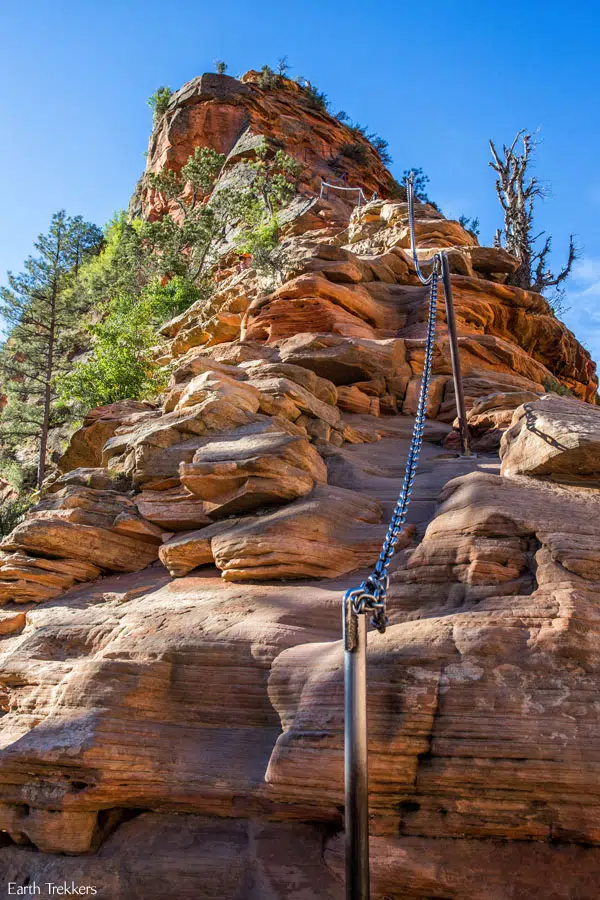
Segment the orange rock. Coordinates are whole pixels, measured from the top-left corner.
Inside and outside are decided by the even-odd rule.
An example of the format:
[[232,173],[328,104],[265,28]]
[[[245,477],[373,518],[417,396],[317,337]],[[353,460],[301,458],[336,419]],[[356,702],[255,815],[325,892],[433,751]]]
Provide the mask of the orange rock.
[[180,474],[183,485],[196,496],[204,500],[212,518],[219,518],[285,503],[307,494],[317,482],[326,482],[326,469],[322,459],[306,438],[281,432],[248,433],[243,429],[219,438],[212,438],[197,450],[191,463],[181,463]]
[[299,333],[308,332],[319,332],[337,334],[345,337],[374,339],[375,335],[373,328],[361,319],[347,312],[341,307],[327,300],[314,297],[305,297],[297,300],[283,299],[274,299],[266,304],[254,315],[250,314],[242,333],[243,339],[276,343]]
[[350,386],[341,386],[338,390],[338,404],[341,409],[348,412],[365,413],[370,413],[371,398],[355,385]]
[[[223,75],[205,74],[187,83],[171,97],[166,114],[159,120],[149,144],[147,172],[156,172],[164,167],[178,171],[197,147],[209,147],[228,155],[227,167],[238,165],[252,150],[256,136],[265,135],[278,141],[281,148],[296,158],[303,166],[301,190],[308,194],[319,195],[322,180],[337,183],[339,171],[335,158],[342,145],[358,141],[363,145],[367,162],[359,164],[346,157],[340,157],[351,184],[360,185],[369,195],[374,191],[384,194],[393,181],[391,176],[370,144],[347,126],[322,110],[315,109],[308,92],[287,78],[265,92],[253,77],[245,77],[242,81]],[[165,203],[143,180],[137,194],[136,201],[150,220],[165,212]],[[344,193],[331,191],[331,201],[347,215],[354,204]]]

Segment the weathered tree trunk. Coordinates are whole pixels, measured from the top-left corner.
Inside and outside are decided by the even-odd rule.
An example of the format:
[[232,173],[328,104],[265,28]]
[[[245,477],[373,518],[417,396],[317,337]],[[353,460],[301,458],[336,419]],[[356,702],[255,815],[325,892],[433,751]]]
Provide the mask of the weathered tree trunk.
[[[520,260],[520,266],[509,278],[509,283],[524,289],[540,292],[549,287],[558,285],[568,277],[577,254],[572,234],[569,243],[569,253],[566,265],[556,277],[547,267],[547,258],[551,248],[551,236],[546,236],[542,250],[536,250],[536,243],[545,233],[533,234],[533,215],[535,199],[546,195],[545,187],[534,177],[528,180],[528,169],[535,146],[533,135],[523,130],[518,133],[510,147],[503,145],[503,157],[498,153],[493,141],[489,141],[493,159],[490,164],[497,174],[496,191],[504,213],[504,229],[496,232],[494,246],[501,246],[503,234],[506,249]],[[518,140],[522,139],[523,150],[520,154],[516,149]]]
[[54,362],[54,351],[56,327],[56,305],[58,293],[58,272],[61,248],[60,241],[58,241],[55,259],[55,271],[52,284],[51,295],[49,331],[44,384],[44,408],[40,439],[37,481],[38,490],[40,489],[44,479],[46,467],[46,458],[50,417],[52,381]]

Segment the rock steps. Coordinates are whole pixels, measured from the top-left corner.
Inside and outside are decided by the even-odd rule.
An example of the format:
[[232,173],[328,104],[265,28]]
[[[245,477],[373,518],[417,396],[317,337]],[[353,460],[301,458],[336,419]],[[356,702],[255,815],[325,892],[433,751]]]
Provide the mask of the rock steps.
[[[427,303],[410,261],[406,202],[378,200],[352,212],[344,199],[315,199],[321,177],[334,177],[332,151],[351,138],[348,128],[310,105],[298,84],[262,90],[257,72],[238,80],[213,75],[194,80],[174,96],[151,142],[148,168],[181,167],[196,145],[230,150],[222,182],[233,185],[263,134],[308,162],[301,195],[281,216],[287,265],[282,285],[270,292],[257,273],[223,256],[218,290],[208,308],[198,303],[163,328],[162,363],[174,362],[173,378],[162,405],[126,402],[90,412],[61,461],[62,477],[48,486],[42,502],[4,544],[0,568],[0,826],[5,832],[0,858],[16,881],[78,878],[97,885],[100,900],[163,896],[165,882],[180,896],[250,900],[341,900],[343,658],[340,617],[341,591],[361,581],[375,561],[401,482],[422,370]],[[439,896],[481,900],[538,897],[542,883],[556,900],[597,900],[600,833],[598,680],[598,496],[593,415],[544,396],[549,384],[591,401],[598,386],[592,359],[538,295],[505,285],[516,261],[503,250],[478,247],[475,237],[428,205],[417,207],[418,254],[422,261],[446,247],[453,277],[466,398],[479,457],[457,460],[453,382],[441,301],[424,447],[402,548],[392,567],[387,634],[369,637],[372,868],[374,895],[412,900]],[[369,147],[367,167],[346,161],[352,182],[384,193],[390,177]],[[165,212],[143,179],[134,206],[136,213]],[[503,477],[495,453],[502,437]]]

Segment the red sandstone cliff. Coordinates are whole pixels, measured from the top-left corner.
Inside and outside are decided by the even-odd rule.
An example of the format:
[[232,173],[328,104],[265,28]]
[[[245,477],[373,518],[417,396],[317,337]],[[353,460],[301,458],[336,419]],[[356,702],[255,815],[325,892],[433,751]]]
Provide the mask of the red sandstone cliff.
[[[193,307],[163,328],[163,358],[175,361],[171,385],[159,404],[126,402],[91,411],[61,460],[62,475],[3,544],[0,571],[0,692],[3,714],[0,736],[0,870],[19,885],[33,878],[94,884],[106,899],[164,896],[166,882],[179,897],[299,900],[342,897],[342,708],[341,591],[361,579],[375,559],[401,482],[423,360],[426,299],[409,259],[406,203],[388,199],[390,177],[371,148],[366,165],[348,164],[349,181],[380,197],[354,212],[348,200],[316,198],[348,129],[313,107],[295,84],[264,92],[251,72],[242,80],[202,75],[176,93],[151,140],[148,167],[181,166],[197,145],[228,153],[227,178],[252,152],[257,134],[279,142],[305,165],[301,196],[284,219],[288,260],[284,283],[269,292],[252,268],[239,271],[224,258],[211,308]],[[417,218],[418,253],[425,259],[440,247],[449,249],[470,421],[479,455],[465,460],[453,455],[455,407],[445,323],[440,312],[425,442],[409,520],[391,578],[390,629],[369,639],[373,897],[499,900],[544,896],[553,900],[596,900],[599,873],[598,710],[599,661],[600,411],[592,403],[598,383],[590,356],[539,296],[504,284],[516,261],[503,251],[478,246],[474,236],[426,205]],[[160,215],[164,207],[141,181],[135,201],[147,216]],[[575,395],[568,399],[547,391],[562,384]]]

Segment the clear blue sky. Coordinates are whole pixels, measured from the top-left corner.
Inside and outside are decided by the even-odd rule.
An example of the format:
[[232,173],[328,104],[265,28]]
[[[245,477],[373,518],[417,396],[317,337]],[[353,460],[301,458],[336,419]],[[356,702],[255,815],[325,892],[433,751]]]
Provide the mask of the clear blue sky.
[[539,225],[553,234],[557,266],[565,255],[569,231],[575,231],[584,255],[569,288],[571,311],[564,319],[596,357],[600,357],[600,143],[598,39],[600,8],[596,2],[541,0],[411,2],[388,0],[377,3],[305,0],[301,2],[156,2],[152,0],[45,0],[3,0],[0,13],[0,102],[1,142],[0,279],[7,269],[19,270],[37,234],[47,228],[52,213],[61,207],[101,224],[128,201],[142,168],[152,118],[145,99],[161,83],[176,88],[223,58],[233,76],[288,55],[293,75],[305,75],[326,92],[336,110],[340,108],[389,140],[395,174],[419,165],[430,175],[430,193],[448,216],[480,216],[483,243],[489,243],[501,220],[488,161],[487,138],[508,142],[520,128],[541,129],[537,175],[551,184],[552,196],[538,208]]

